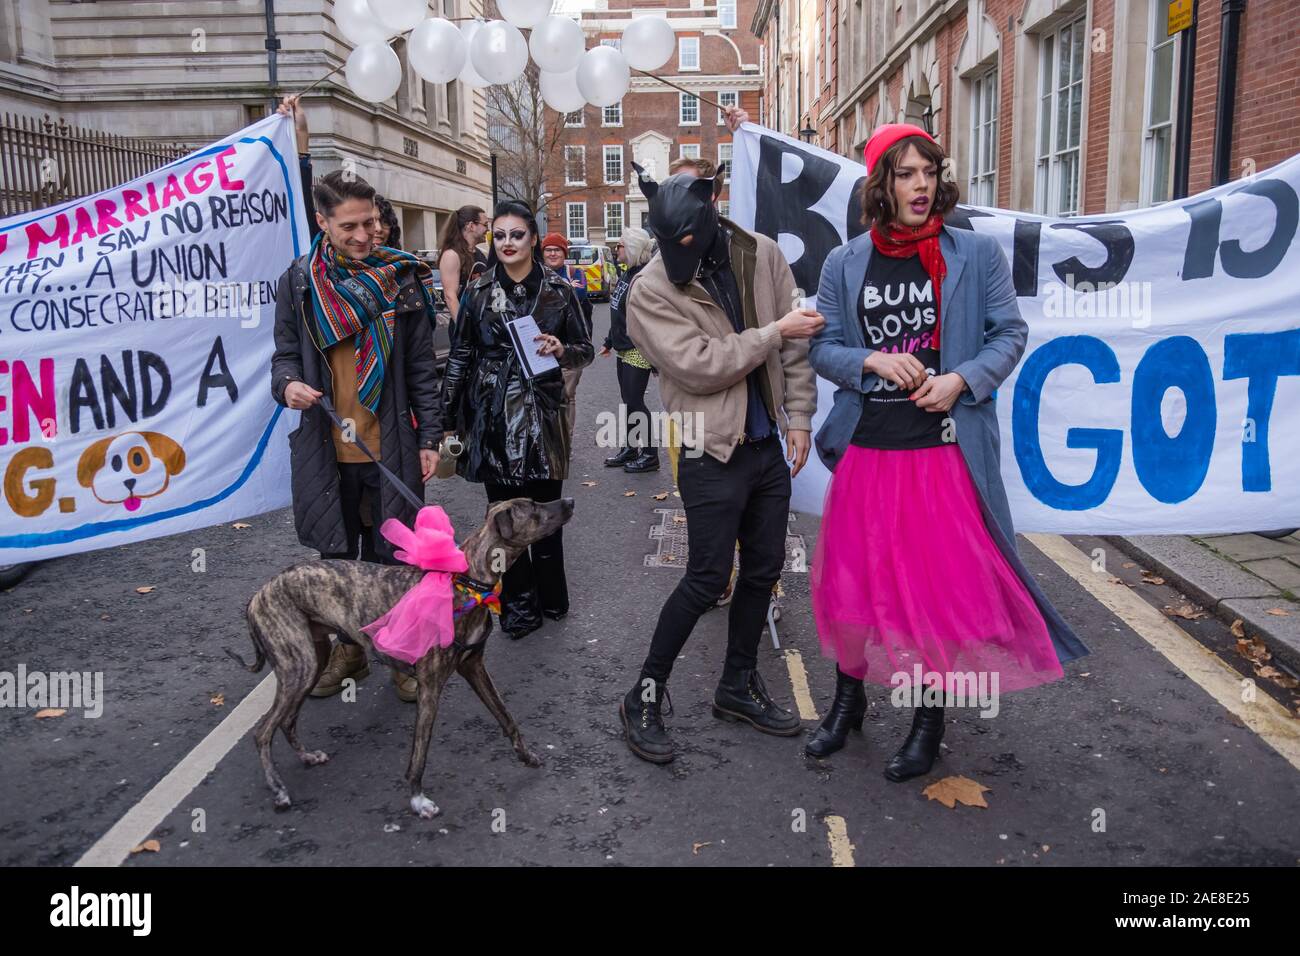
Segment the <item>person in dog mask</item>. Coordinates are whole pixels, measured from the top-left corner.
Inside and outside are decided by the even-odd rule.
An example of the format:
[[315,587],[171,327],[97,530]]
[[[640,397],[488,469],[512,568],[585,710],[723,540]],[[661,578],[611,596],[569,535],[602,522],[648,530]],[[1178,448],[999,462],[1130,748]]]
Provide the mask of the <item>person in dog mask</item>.
[[720,217],[714,204],[715,180],[679,173],[657,184],[636,167],[649,207],[649,228],[659,241],[659,254],[644,267],[628,294],[627,333],[660,373],[661,398],[667,412],[683,420],[683,447],[678,469],[678,486],[688,520],[689,556],[686,573],[662,609],[641,672],[619,706],[629,748],[641,758],[660,764],[673,760],[675,749],[663,723],[661,707],[672,666],[702,613],[716,602],[730,576],[736,540],[740,542],[740,571],[729,612],[727,657],[713,703],[713,715],[729,721],[742,721],[765,733],[791,737],[799,732],[799,719],[772,701],[755,666],[770,594],[783,566],[792,477],[806,462],[816,401],[815,376],[807,360],[807,341],[823,324],[818,312],[800,307],[793,275],[775,243]]
[[[432,273],[428,266],[410,254],[375,245],[375,190],[362,179],[336,170],[312,186],[318,231],[307,254],[294,261],[281,277],[276,298],[275,347],[270,367],[272,396],[279,404],[302,411],[301,424],[290,439],[294,517],[300,543],[319,551],[323,558],[362,559],[394,564],[393,546],[377,532],[389,516],[411,526],[417,510],[381,476],[377,466],[360,448],[357,437],[418,496],[437,465],[436,447],[442,434],[440,396],[431,335]],[[324,697],[342,690],[343,679],[368,675],[368,665],[359,644],[339,642],[311,694]],[[415,700],[414,679],[393,672],[402,700]],[[327,393],[346,430],[334,425],[320,402]],[[369,528],[362,519],[362,501],[370,504]]]

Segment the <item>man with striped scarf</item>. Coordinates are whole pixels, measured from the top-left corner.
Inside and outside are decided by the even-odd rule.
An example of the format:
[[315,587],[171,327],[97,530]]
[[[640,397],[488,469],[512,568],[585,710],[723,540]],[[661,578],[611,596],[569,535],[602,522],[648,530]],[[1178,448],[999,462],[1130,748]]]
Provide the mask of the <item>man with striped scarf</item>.
[[[420,498],[436,466],[441,417],[440,396],[432,339],[432,273],[427,264],[411,255],[374,242],[375,189],[352,173],[332,172],[311,188],[319,230],[308,253],[293,262],[280,280],[276,298],[275,349],[271,365],[271,389],[277,403],[302,411],[301,425],[290,436],[294,518],[299,540],[325,557],[396,563],[392,545],[377,532],[389,516],[411,526],[417,510],[381,474],[362,444]],[[327,696],[342,690],[344,679],[365,677],[369,668],[361,647],[342,635],[312,695]],[[414,680],[393,673],[402,700],[414,700]],[[343,427],[333,424],[321,401],[327,394]],[[361,515],[363,501],[371,506],[369,528]]]

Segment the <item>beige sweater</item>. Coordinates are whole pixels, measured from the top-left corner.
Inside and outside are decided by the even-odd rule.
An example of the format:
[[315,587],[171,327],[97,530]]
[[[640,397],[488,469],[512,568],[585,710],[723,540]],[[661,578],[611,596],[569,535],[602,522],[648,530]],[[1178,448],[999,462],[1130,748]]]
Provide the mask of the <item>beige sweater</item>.
[[[751,234],[724,220],[733,231],[731,261],[741,294],[745,331],[736,333],[727,316],[696,280],[681,288],[670,282],[659,257],[652,259],[632,284],[627,310],[628,335],[659,371],[662,402],[669,414],[696,415],[704,451],[722,461],[728,461],[744,434],[747,399],[746,375],[763,366],[763,396],[772,418],[784,433],[793,430],[810,431],[816,404],[815,374],[808,361],[808,339],[783,339],[774,323],[798,305],[793,274],[776,244],[766,236]],[[685,434],[693,434],[688,423]]]

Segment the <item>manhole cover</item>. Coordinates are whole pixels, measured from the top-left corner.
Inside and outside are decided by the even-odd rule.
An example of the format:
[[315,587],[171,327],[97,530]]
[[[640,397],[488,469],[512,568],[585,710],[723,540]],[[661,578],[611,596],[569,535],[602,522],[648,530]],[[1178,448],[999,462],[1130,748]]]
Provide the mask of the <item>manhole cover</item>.
[[[684,569],[688,558],[688,541],[686,515],[684,509],[654,509],[660,517],[660,523],[650,526],[649,537],[656,545],[656,552],[645,556],[645,566]],[[785,540],[785,560],[782,573],[807,573],[807,558],[803,536],[788,531]],[[795,516],[791,515],[788,520],[793,523]]]

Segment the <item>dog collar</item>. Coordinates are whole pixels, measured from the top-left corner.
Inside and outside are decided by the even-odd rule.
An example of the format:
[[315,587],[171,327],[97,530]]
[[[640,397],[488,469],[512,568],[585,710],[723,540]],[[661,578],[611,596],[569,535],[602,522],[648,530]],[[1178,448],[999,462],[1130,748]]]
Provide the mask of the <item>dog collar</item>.
[[487,607],[493,614],[499,614],[501,608],[499,595],[503,584],[499,579],[493,587],[465,575],[458,574],[453,579],[454,600],[453,609],[453,619],[458,618],[481,605]]

